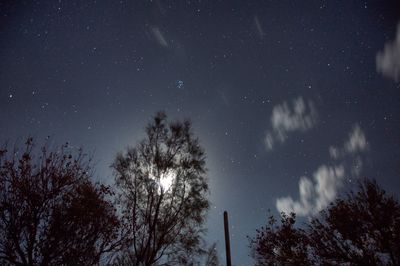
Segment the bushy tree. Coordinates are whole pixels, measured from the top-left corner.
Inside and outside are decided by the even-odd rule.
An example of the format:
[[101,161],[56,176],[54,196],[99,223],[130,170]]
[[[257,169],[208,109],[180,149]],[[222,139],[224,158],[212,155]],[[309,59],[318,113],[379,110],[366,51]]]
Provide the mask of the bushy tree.
[[187,120],[168,123],[165,113],[159,112],[146,128],[146,137],[134,147],[130,147],[123,153],[118,154],[113,165],[116,181],[116,185],[119,190],[119,201],[123,216],[125,240],[123,250],[117,258],[116,263],[124,265],[151,265],[155,264],[176,265],[189,265],[195,263],[198,257],[206,251],[202,249],[201,240],[206,212],[209,206],[204,152],[197,139],[193,136],[191,123]]
[[316,256],[320,261],[331,264],[337,264],[348,263],[354,265],[400,265],[400,204],[394,197],[386,194],[384,190],[379,187],[375,181],[365,180],[359,184],[359,190],[355,193],[352,192],[348,194],[347,198],[338,200],[321,213],[321,216],[312,220],[309,231],[310,245],[312,246]]
[[250,245],[253,257],[258,265],[400,265],[400,204],[393,196],[387,195],[385,191],[379,187],[375,181],[365,179],[359,183],[358,192],[349,192],[344,199],[338,199],[330,205],[317,216],[310,221],[303,229],[294,227],[295,221],[295,214],[287,216],[283,213],[281,225],[276,225],[274,217],[270,218],[268,225],[258,230],[256,236],[250,239]]
[[4,148],[0,149],[0,265],[95,265],[100,263],[106,253],[112,250],[115,246],[119,223],[112,203],[107,199],[111,192],[108,187],[93,184],[90,179],[91,170],[89,161],[81,151],[75,156],[68,152],[68,145],[63,146],[58,150],[50,151],[44,146],[36,156],[33,140],[29,137],[23,149],[8,150]]
[[257,265],[307,265],[311,264],[308,254],[307,245],[307,237],[305,231],[302,229],[294,227],[295,221],[295,216],[294,212],[289,215],[282,213],[281,220],[281,224],[279,225],[273,215],[269,216],[267,225],[258,230],[256,236],[250,239],[251,254],[255,260]]

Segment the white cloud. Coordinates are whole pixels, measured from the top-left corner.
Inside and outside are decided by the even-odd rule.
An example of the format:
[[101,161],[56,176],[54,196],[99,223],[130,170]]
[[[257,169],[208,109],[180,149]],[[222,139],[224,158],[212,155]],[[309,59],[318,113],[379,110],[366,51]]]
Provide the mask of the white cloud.
[[367,143],[365,135],[361,128],[357,125],[355,125],[352,131],[349,135],[349,140],[345,143],[344,147],[347,152],[350,153],[355,153],[360,151],[364,151],[367,147]]
[[336,198],[338,188],[342,185],[342,180],[345,173],[343,165],[332,167],[321,166],[314,175],[314,178],[316,182],[315,188],[317,197],[316,196],[315,203],[316,211],[320,211]]
[[323,209],[336,198],[337,190],[341,187],[343,178],[345,174],[343,165],[331,166],[321,165],[313,175],[314,182],[307,177],[301,177],[299,183],[299,191],[300,197],[298,201],[293,200],[291,196],[279,198],[276,201],[276,207],[278,211],[287,213],[294,212],[300,216],[314,215]]
[[340,148],[332,146],[329,147],[329,153],[332,159],[340,159],[347,155],[355,154],[361,152],[365,151],[368,147],[368,143],[365,134],[358,124],[354,124],[352,131],[350,132],[348,136],[348,140],[342,145],[344,146]]
[[[356,124],[349,133],[348,138],[344,143],[342,148],[338,148],[333,146],[329,147],[329,153],[332,159],[342,159],[339,163],[334,166],[322,165],[313,173],[313,179],[304,176],[299,179],[299,199],[295,200],[289,196],[276,199],[276,207],[278,211],[287,213],[294,212],[300,216],[305,216],[314,215],[329,205],[336,198],[338,191],[343,184],[344,176],[355,177],[360,175],[363,163],[359,153],[368,149],[368,144],[365,135],[361,128]],[[350,154],[352,163],[347,162],[343,159],[347,159]]]
[[264,143],[267,149],[268,150],[272,150],[275,142],[274,138],[271,133],[268,133],[267,131],[264,141]]
[[270,120],[272,129],[267,131],[264,139],[264,143],[267,150],[272,150],[276,143],[284,143],[288,137],[288,134],[293,132],[298,131],[304,132],[314,127],[316,123],[317,119],[317,114],[316,110],[312,101],[305,102],[302,97],[300,97],[294,100],[290,106],[287,102],[274,106]]
[[398,83],[400,80],[400,22],[397,26],[397,33],[394,41],[390,41],[385,44],[383,51],[379,51],[376,56],[376,68],[378,73],[381,73],[385,76],[393,79]]

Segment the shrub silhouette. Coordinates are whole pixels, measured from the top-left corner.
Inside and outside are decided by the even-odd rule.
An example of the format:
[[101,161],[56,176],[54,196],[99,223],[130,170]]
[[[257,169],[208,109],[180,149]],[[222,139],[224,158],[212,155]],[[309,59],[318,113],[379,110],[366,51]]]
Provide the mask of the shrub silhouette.
[[304,229],[295,227],[295,214],[282,214],[281,225],[277,224],[275,218],[271,216],[267,225],[258,230],[255,237],[250,239],[250,248],[257,265],[400,265],[400,204],[393,196],[387,195],[385,191],[374,181],[366,179],[359,183],[358,192],[351,192],[343,199],[338,199],[329,206],[307,224]]
[[109,187],[93,184],[90,179],[91,171],[90,162],[81,151],[75,156],[69,152],[68,144],[62,146],[59,150],[51,151],[44,147],[35,155],[34,139],[30,138],[26,141],[24,148],[10,151],[5,148],[0,149],[0,265],[96,265],[103,259],[105,254],[115,248],[119,223],[113,205],[107,199],[111,193]]

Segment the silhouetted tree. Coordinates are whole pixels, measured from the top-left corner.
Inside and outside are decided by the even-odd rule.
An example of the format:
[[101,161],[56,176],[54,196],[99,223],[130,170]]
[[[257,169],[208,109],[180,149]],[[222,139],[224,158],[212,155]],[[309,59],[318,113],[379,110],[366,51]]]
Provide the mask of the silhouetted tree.
[[[274,217],[270,218],[269,224],[257,232],[256,237],[249,239],[253,257],[258,265],[400,265],[400,204],[394,197],[386,194],[384,190],[379,187],[376,182],[365,179],[359,183],[359,191],[348,193],[345,199],[338,199],[321,212],[319,216],[312,219],[305,229],[294,228],[295,218],[294,214],[287,216],[283,214],[281,225],[276,227]],[[293,262],[300,258],[297,264]]]
[[203,265],[208,266],[218,266],[219,264],[219,260],[216,247],[216,243],[213,243],[208,249],[205,253],[205,260]]
[[90,180],[90,163],[81,151],[75,156],[68,152],[68,145],[63,145],[59,151],[49,151],[45,146],[40,150],[38,156],[34,155],[35,150],[32,138],[28,138],[24,148],[20,150],[16,149],[10,151],[5,148],[0,149],[0,265],[98,265],[104,254],[113,249],[118,230],[119,223],[113,205],[107,199],[111,192],[108,187],[93,184]]
[[335,264],[348,263],[352,265],[400,265],[400,205],[393,196],[387,195],[384,190],[379,187],[375,181],[365,180],[360,183],[358,193],[349,193],[346,199],[339,199],[325,210],[321,212],[321,217],[315,219],[311,222],[310,229],[310,241],[317,258],[326,263]]
[[159,112],[146,128],[146,137],[135,148],[128,148],[126,152],[118,154],[113,165],[115,172],[116,183],[119,190],[119,196],[127,241],[126,239],[123,251],[116,260],[119,265],[151,265],[155,264],[174,265],[190,265],[196,263],[196,259],[206,251],[202,246],[203,225],[209,205],[207,180],[205,176],[205,154],[197,139],[193,135],[190,121],[168,123],[165,113]]
[[256,235],[254,238],[250,238],[250,244],[252,255],[256,262],[256,265],[310,265],[311,263],[308,255],[307,244],[307,237],[305,231],[302,229],[294,227],[295,221],[295,216],[294,212],[289,215],[282,213],[280,226],[277,224],[277,220],[271,215],[268,219],[267,225],[258,230]]

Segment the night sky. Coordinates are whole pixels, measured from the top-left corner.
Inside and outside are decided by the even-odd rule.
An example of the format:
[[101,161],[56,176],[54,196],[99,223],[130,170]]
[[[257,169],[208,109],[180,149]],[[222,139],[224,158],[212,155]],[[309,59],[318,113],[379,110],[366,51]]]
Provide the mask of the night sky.
[[111,164],[117,152],[144,138],[144,128],[156,111],[165,110],[171,119],[191,118],[195,131],[206,151],[212,203],[207,224],[209,242],[218,241],[221,262],[225,264],[222,213],[226,209],[230,214],[232,257],[234,265],[251,265],[246,235],[255,235],[255,229],[266,223],[267,209],[276,215],[281,211],[296,211],[300,217],[311,217],[362,177],[375,178],[388,192],[400,195],[400,1],[394,1],[194,1],[148,1],[144,0],[60,1],[0,1],[0,143],[21,141],[30,134],[40,141],[49,137],[56,146],[67,141],[94,154],[96,178],[109,184],[113,183]]

